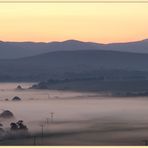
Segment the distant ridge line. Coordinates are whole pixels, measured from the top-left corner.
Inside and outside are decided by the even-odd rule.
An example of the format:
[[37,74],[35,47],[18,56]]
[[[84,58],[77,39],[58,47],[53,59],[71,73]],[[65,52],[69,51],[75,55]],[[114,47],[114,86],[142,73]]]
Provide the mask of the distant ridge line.
[[140,0],[142,1],[138,0],[120,0],[122,1],[118,0],[84,0],[86,1],[80,0],[71,0],[73,1],[69,0],[60,0],[62,1],[58,0],[42,0],[44,1],[40,0],[34,0],[36,1],[30,0],[32,1],[26,0],[21,0],[23,1],[19,0],[11,0],[13,1],[9,0],[2,0],[2,1],[0,0],[0,3],[148,3],[148,0]]

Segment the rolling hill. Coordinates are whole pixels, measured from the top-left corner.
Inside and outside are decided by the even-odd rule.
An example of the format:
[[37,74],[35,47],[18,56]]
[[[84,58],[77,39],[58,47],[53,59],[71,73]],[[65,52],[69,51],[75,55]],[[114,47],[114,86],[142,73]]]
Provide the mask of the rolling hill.
[[61,42],[50,42],[46,43],[44,42],[6,42],[0,41],[0,59],[14,59],[24,57],[33,56],[45,53],[57,51],[66,51],[85,50],[96,50],[119,51],[124,52],[143,53],[148,53],[148,39],[146,39],[144,40],[139,41],[124,43],[115,43],[105,44],[89,42],[85,42],[74,40],[69,40]]
[[[71,75],[75,73],[81,75],[81,78],[82,77],[88,73],[92,73],[89,75],[98,75],[94,72],[96,71],[107,71],[106,74],[109,71],[116,71],[114,70],[123,71],[119,73],[125,73],[133,72],[132,76],[133,75],[138,71],[142,73],[147,73],[148,71],[148,54],[143,54],[124,52],[111,51],[95,50],[78,50],[76,51],[61,51],[51,52],[34,56],[24,58],[4,60],[0,60],[0,81],[38,81],[45,80],[51,78],[60,78],[67,77],[67,74]],[[122,72],[125,71],[127,72]]]

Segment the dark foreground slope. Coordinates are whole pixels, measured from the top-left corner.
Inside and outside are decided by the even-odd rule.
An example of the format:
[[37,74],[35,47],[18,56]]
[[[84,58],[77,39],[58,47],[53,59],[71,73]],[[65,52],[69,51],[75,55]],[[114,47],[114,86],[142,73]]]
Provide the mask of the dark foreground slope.
[[81,50],[82,51],[63,51],[48,53],[36,56],[26,58],[22,58],[13,60],[0,60],[0,81],[41,81],[49,79],[60,79],[71,78],[75,77],[80,79],[85,77],[86,78],[90,77],[93,78],[105,76],[109,76],[115,78],[116,77],[120,78],[120,76],[125,77],[147,77],[148,65],[147,66],[148,60],[148,54],[142,54],[119,52],[107,51],[89,50],[85,51]]

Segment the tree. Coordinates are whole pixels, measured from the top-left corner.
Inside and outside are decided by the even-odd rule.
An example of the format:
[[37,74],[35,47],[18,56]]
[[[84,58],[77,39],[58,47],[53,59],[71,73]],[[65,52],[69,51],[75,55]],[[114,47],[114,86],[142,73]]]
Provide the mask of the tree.
[[11,130],[16,130],[14,131],[19,130],[27,130],[28,129],[26,125],[24,125],[22,120],[17,121],[19,122],[13,123],[13,122],[10,124]]
[[18,125],[17,124],[12,122],[10,125],[12,131],[13,130],[18,130]]

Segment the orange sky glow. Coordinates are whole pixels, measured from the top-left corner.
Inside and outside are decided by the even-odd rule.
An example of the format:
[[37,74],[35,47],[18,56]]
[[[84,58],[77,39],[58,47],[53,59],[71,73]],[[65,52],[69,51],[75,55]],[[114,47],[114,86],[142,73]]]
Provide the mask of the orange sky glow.
[[119,3],[97,3],[93,4],[75,3],[74,4],[70,3],[50,3],[46,4],[30,3],[20,4],[4,3],[0,3],[0,40],[7,41],[42,41],[40,42],[61,41],[71,39],[75,39],[83,41],[90,41],[103,43],[118,42],[123,42],[140,40],[148,38],[148,3],[144,4],[140,3],[139,4]]

